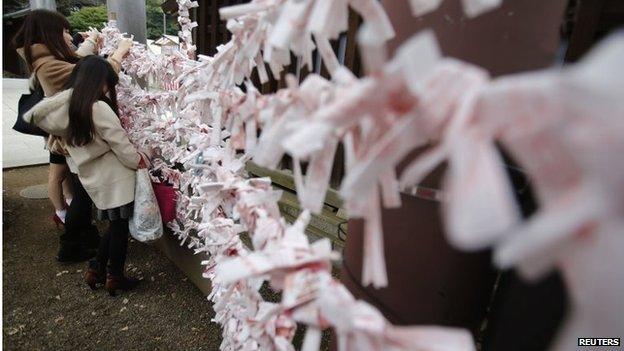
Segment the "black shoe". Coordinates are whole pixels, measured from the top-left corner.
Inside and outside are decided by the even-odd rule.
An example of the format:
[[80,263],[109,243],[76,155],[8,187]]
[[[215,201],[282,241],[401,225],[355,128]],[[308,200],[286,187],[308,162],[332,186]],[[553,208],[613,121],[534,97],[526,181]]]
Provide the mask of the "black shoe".
[[100,242],[101,237],[100,239],[98,228],[94,225],[90,225],[86,231],[82,233],[81,234],[81,240],[85,248],[97,250]]

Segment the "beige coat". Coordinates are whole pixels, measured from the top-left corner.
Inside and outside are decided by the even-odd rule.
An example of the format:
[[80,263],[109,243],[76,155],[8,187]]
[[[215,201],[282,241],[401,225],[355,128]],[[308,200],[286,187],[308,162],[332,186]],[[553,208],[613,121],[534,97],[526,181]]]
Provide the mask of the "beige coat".
[[[93,106],[93,121],[95,129],[94,141],[84,146],[76,147],[64,145],[77,167],[78,177],[97,208],[102,210],[109,209],[124,205],[134,201],[135,175],[141,156],[130,142],[127,135],[114,111],[104,101],[98,101]],[[68,135],[69,116],[68,111],[69,103],[73,90],[69,89],[61,92],[40,102],[24,115],[24,119],[28,122],[32,121],[43,130],[62,139],[66,139]]]

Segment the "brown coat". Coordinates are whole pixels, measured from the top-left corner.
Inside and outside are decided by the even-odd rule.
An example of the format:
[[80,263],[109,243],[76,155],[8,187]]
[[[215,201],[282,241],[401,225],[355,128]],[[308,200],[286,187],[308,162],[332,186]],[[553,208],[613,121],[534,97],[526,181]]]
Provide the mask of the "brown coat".
[[[62,90],[76,64],[57,59],[44,44],[34,44],[31,48],[33,62],[31,70],[44,90],[45,96],[51,96]],[[76,52],[78,56],[82,57],[95,54],[96,48],[92,40],[85,40]],[[111,64],[114,70],[118,73],[120,69],[120,64],[115,60],[109,58],[108,60]],[[25,60],[24,48],[20,48],[16,50],[20,56]]]

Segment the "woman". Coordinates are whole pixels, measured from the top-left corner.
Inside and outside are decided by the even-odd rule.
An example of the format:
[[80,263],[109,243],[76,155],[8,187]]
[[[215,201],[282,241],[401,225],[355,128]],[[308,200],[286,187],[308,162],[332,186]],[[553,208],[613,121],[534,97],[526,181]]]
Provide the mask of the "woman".
[[[72,37],[69,33],[70,28],[69,21],[59,13],[47,10],[34,10],[29,13],[20,29],[14,38],[13,43],[19,54],[26,62],[28,69],[32,74],[31,78],[34,83],[41,85],[46,96],[51,96],[61,90],[66,83],[79,57],[95,53],[98,36],[97,30],[87,34],[87,38],[75,53],[71,48]],[[57,259],[62,262],[82,261],[91,257],[88,247],[96,247],[99,240],[95,227],[91,225],[91,202],[81,189],[72,189],[68,176],[69,172],[64,153],[56,139],[52,137],[47,140],[47,145],[50,152],[50,167],[48,183],[49,197],[55,209],[53,219],[56,224],[66,224],[65,232],[60,238],[60,246]],[[109,59],[117,73],[121,67],[119,63],[131,46],[131,41],[122,41],[116,51]],[[69,217],[68,212],[73,213],[74,221]],[[75,178],[71,183],[78,184]]]
[[[103,284],[112,296],[119,290],[127,290],[136,285],[137,281],[124,276],[124,272],[128,235],[128,219],[132,213],[133,207],[136,169],[146,167],[149,163],[148,157],[143,153],[139,153],[130,142],[119,120],[115,87],[118,81],[117,75],[109,62],[97,56],[90,56],[81,60],[76,66],[70,80],[71,88],[41,102],[31,109],[24,117],[26,121],[32,121],[45,131],[62,139],[65,148],[77,166],[79,179],[98,210],[98,217],[109,221],[109,227],[102,239],[98,248],[97,259],[90,262],[85,277],[87,284],[94,290],[98,284]],[[108,274],[105,273],[108,262]]]

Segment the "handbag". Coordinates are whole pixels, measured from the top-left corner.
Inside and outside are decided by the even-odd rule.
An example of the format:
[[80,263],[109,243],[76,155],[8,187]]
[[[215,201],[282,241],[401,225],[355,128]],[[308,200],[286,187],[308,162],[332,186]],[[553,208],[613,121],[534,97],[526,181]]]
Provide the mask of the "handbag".
[[40,84],[36,84],[35,90],[31,89],[29,94],[23,94],[20,98],[18,104],[18,110],[17,119],[13,127],[14,130],[21,133],[31,135],[47,137],[49,134],[33,124],[26,122],[23,117],[27,112],[44,98],[44,92]]
[[156,183],[152,182],[152,184],[157,202],[159,207],[163,223],[167,224],[176,218],[176,212],[177,196],[174,188],[170,185],[165,184],[161,183]]
[[159,207],[155,196],[150,177],[146,169],[138,169],[136,173],[135,196],[133,214],[129,220],[129,230],[132,237],[140,242],[146,243],[153,242],[160,238],[163,234],[163,225]]

